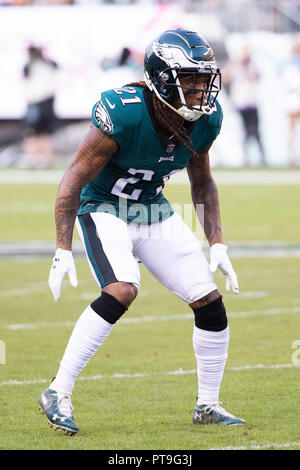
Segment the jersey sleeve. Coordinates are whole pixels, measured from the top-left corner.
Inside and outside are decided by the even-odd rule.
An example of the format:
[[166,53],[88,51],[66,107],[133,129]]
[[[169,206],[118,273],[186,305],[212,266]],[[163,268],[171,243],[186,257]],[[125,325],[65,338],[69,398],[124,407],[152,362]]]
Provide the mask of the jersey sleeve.
[[[130,144],[131,134],[131,130],[137,123],[139,117],[135,114],[132,113],[132,108],[123,105],[120,99],[120,91],[118,95],[115,90],[108,90],[101,93],[100,98],[94,106],[92,112],[92,123],[103,132],[113,137],[119,145],[119,148],[123,150]],[[127,93],[125,89],[123,93]]]
[[111,90],[101,93],[100,98],[93,107],[92,114],[92,121],[95,126],[103,132],[114,137],[120,145],[119,141],[123,139],[122,138],[123,125],[119,115],[117,106],[111,95],[112,95]]

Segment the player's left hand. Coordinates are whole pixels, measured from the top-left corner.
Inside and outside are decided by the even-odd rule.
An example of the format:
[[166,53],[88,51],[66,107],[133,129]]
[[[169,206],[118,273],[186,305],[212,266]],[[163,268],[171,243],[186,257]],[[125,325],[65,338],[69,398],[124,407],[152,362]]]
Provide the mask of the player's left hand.
[[227,246],[221,243],[216,243],[210,247],[210,268],[211,272],[215,272],[218,267],[224,274],[226,279],[225,283],[226,291],[229,292],[231,287],[234,294],[239,294],[239,287],[238,283],[237,276],[233,268],[229,258],[227,254]]

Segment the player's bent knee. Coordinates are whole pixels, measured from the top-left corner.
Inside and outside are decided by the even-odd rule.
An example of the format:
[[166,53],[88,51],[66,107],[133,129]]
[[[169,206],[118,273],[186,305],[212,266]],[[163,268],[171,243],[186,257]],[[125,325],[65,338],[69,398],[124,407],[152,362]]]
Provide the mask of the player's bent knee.
[[220,297],[221,297],[221,295],[217,289],[215,289],[208,294],[189,304],[189,306],[193,309],[195,309],[206,305],[210,303]]
[[101,296],[97,298],[94,302],[91,303],[91,308],[101,317],[106,321],[111,324],[116,323],[119,319],[125,312],[128,309],[120,301],[113,296],[106,292],[102,291]]
[[227,319],[226,310],[222,300],[222,295],[216,299],[202,306],[197,308],[193,308],[194,313],[195,317],[195,326],[202,330],[213,331],[222,331],[227,327],[228,323]]
[[132,284],[127,282],[123,282],[119,281],[119,282],[112,283],[104,287],[103,292],[106,292],[114,297],[126,307],[128,308],[132,302],[133,302],[136,297],[138,293],[138,290],[136,286]]

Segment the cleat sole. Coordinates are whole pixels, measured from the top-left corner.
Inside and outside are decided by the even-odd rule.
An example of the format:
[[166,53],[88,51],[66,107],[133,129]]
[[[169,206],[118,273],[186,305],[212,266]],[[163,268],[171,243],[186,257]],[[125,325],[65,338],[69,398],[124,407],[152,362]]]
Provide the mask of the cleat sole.
[[198,424],[207,426],[208,425],[229,426],[227,427],[236,426],[241,426],[245,425],[245,421],[241,422],[234,423],[218,422],[213,422],[201,421],[196,418],[193,417],[192,420],[193,424]]
[[49,420],[48,419],[48,423],[50,427],[56,431],[58,430],[66,435],[72,436],[76,434],[78,431],[71,430],[70,428],[65,428],[61,426],[57,425],[55,425]]
[[237,426],[242,426],[246,423],[234,423],[230,424],[220,423],[212,423],[214,422],[208,423],[202,423],[198,421],[193,421],[192,420],[193,424],[198,424],[206,426],[213,425],[228,427]]

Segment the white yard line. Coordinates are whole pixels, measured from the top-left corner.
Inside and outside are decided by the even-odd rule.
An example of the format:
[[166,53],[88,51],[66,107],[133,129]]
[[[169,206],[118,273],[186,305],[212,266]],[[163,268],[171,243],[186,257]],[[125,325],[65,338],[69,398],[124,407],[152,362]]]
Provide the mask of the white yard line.
[[[81,381],[111,379],[127,379],[142,378],[156,376],[190,375],[192,374],[196,374],[196,369],[186,370],[180,368],[174,371],[158,372],[128,373],[115,373],[111,375],[106,375],[98,374],[98,375],[83,377],[85,376],[80,376],[76,379]],[[289,363],[288,364],[262,365],[263,364],[252,365],[248,365],[232,367],[226,367],[225,371],[234,371],[232,372],[255,370],[255,369],[262,370],[268,370],[286,368],[300,368],[300,365]],[[49,383],[50,379],[33,379],[31,380],[12,380],[0,382],[0,386],[14,386],[32,385],[44,383]]]
[[[232,242],[228,242],[230,257],[235,258],[300,258],[300,244],[292,243],[288,243],[283,241],[255,242]],[[51,241],[43,241],[39,240],[33,241],[27,240],[29,241],[15,242],[0,242],[0,259],[5,259],[13,257],[34,257],[43,256],[52,257],[55,250],[55,242]],[[77,257],[85,256],[84,249],[80,241],[74,241],[73,246],[73,254]],[[209,255],[207,244],[201,244],[205,255]]]
[[14,169],[5,169],[1,168],[0,179],[0,184],[59,184],[64,172],[61,170],[46,170]]
[[[281,171],[255,170],[238,170],[234,171],[217,169],[212,168],[212,172],[214,179],[218,185],[271,185],[287,185],[291,184],[298,185],[300,184],[300,171],[298,170],[293,171],[285,170]],[[171,177],[168,184],[189,184],[189,180],[185,169],[178,172]]]
[[[0,290],[0,297],[8,297],[23,296],[30,295],[35,292],[41,293],[45,292],[49,295],[49,286],[47,281],[40,282],[35,282],[27,283],[23,284],[23,287],[15,288],[10,289]],[[80,285],[95,285],[94,281],[91,279],[80,279]],[[99,291],[93,293],[93,300],[100,295],[100,288]],[[67,278],[63,281],[63,285],[69,286]],[[84,300],[90,299],[90,297],[84,298],[84,294],[80,297]],[[91,294],[86,294],[89,295]]]
[[[121,318],[118,323],[121,324],[134,324],[154,322],[163,322],[194,319],[194,313],[185,313],[183,314],[156,316],[150,316]],[[287,308],[276,308],[270,309],[240,312],[227,313],[228,318],[246,318],[258,316],[266,316],[286,314],[296,314],[300,313],[300,307],[291,307]],[[54,322],[32,323],[23,323],[0,325],[0,329],[9,330],[22,330],[46,328],[70,327],[74,326],[75,322],[69,321],[63,322]]]
[[237,296],[234,298],[263,298],[269,296],[269,295],[268,291],[245,291],[247,292],[242,292]]
[[286,308],[276,308],[261,310],[250,311],[240,312],[232,312],[226,315],[230,318],[244,318],[258,316],[278,315],[283,314],[295,314],[300,313],[300,307],[288,307]]
[[47,203],[43,202],[29,202],[31,203],[16,201],[14,202],[0,203],[0,215],[7,214],[38,214],[53,213],[53,203],[51,202]]
[[[19,288],[7,289],[0,291],[0,297],[6,297],[25,296],[30,295],[34,292],[49,292],[48,283],[44,282],[45,283],[33,283]],[[247,291],[245,292],[241,292],[237,298],[239,299],[244,298],[261,298],[266,297],[270,294],[266,291]],[[94,292],[87,292],[80,295],[81,300],[92,301],[100,295],[100,291],[96,291]],[[150,296],[159,291],[159,289],[142,289],[139,293],[139,297],[146,297]],[[82,284],[82,281],[79,282]],[[162,295],[162,292],[159,294]]]

